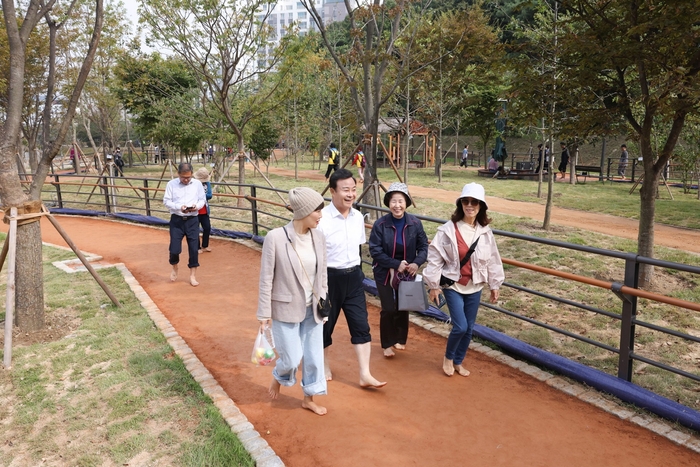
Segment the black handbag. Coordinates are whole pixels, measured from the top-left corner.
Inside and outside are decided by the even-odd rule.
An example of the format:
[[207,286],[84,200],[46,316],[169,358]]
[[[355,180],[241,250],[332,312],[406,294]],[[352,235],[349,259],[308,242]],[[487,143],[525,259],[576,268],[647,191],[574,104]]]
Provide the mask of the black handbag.
[[[470,247],[464,258],[460,262],[460,271],[469,260],[473,253],[479,241],[480,235],[476,240]],[[456,281],[441,275],[439,285],[442,287],[449,287],[453,285]]]
[[319,314],[322,318],[326,318],[329,317],[331,310],[331,303],[329,299],[318,298],[317,301],[317,309]]

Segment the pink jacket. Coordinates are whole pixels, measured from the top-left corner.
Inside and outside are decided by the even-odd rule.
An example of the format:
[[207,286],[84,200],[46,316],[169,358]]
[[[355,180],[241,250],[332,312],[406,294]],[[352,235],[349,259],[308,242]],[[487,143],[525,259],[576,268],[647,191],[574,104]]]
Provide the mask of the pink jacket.
[[[423,272],[424,281],[430,289],[441,289],[439,284],[441,275],[456,281],[460,279],[460,263],[454,223],[449,221],[438,228],[437,232],[428,249],[427,265]],[[501,259],[493,233],[490,227],[477,224],[476,233],[480,239],[478,244],[471,258],[472,268],[472,280],[475,285],[482,285],[487,284],[491,290],[498,290],[504,281],[505,277]]]

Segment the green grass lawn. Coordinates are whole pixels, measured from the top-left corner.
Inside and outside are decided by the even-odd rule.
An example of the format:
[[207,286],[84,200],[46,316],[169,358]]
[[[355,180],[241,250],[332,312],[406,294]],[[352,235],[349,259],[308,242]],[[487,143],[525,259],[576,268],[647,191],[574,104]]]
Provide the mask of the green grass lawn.
[[50,265],[52,261],[72,258],[73,254],[44,246],[44,270],[47,326],[49,330],[59,322],[71,328],[67,336],[56,335],[49,341],[13,347],[13,370],[0,372],[0,393],[3,401],[0,407],[0,465],[41,465],[44,459],[53,465],[95,466],[106,465],[140,465],[215,466],[250,466],[254,463],[209,398],[202,391],[170,347],[115,268],[103,269],[98,272],[121,302],[122,308],[115,308],[95,281],[87,273],[67,274]]

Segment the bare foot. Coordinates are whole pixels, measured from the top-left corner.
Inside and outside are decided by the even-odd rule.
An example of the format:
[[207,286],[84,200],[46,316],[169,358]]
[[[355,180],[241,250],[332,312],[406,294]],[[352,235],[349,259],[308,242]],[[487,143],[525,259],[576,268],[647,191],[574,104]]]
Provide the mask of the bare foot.
[[443,365],[443,369],[444,373],[448,376],[452,376],[454,373],[455,367],[454,369],[453,361],[448,359],[444,356]]
[[377,380],[373,377],[373,376],[369,375],[368,376],[360,379],[360,386],[367,389],[371,388],[375,388],[376,389],[381,388],[387,384],[386,382],[381,382]]
[[470,371],[466,369],[461,365],[454,365],[454,370],[460,375],[464,377],[466,377],[470,375]]
[[278,395],[280,391],[280,384],[277,380],[273,378],[268,391],[269,395],[272,400],[277,399]]
[[205,249],[204,247],[204,251],[209,252],[213,251],[212,250],[210,247],[206,247]]
[[205,251],[203,249],[199,249],[198,252],[200,254],[201,254]]
[[172,282],[176,281],[178,273],[178,269],[177,265],[173,265],[172,268],[171,275],[170,273],[170,278],[171,282]]
[[199,283],[195,278],[194,276],[190,276],[190,284],[194,287],[198,286],[199,284]]
[[302,402],[302,407],[315,413],[318,415],[324,415],[328,412],[326,408],[317,404],[313,400],[313,396],[305,396]]
[[327,361],[327,359],[324,363],[324,367],[325,377],[327,381],[332,381],[333,379],[332,373],[329,365]]
[[385,348],[387,349],[383,349],[383,353],[384,357],[389,358],[394,357],[395,355],[395,354],[391,348]]
[[406,349],[406,345],[398,343],[394,345],[394,348],[398,350],[404,350]]

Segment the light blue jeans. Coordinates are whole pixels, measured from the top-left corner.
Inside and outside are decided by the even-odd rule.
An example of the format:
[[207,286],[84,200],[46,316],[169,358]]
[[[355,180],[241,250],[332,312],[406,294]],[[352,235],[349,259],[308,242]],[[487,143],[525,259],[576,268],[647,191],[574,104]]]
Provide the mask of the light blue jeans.
[[300,323],[289,323],[272,320],[272,331],[278,356],[272,375],[282,386],[293,386],[296,382],[296,373],[302,359],[302,388],[305,396],[323,395],[327,394],[327,385],[324,368],[323,329],[323,323],[316,323],[311,306],[307,306],[305,319]]
[[448,307],[453,328],[448,337],[445,358],[452,360],[455,365],[461,365],[466,355],[472,336],[473,330],[477,315],[478,309],[480,305],[481,291],[471,294],[461,294],[451,289],[443,289],[444,296]]

